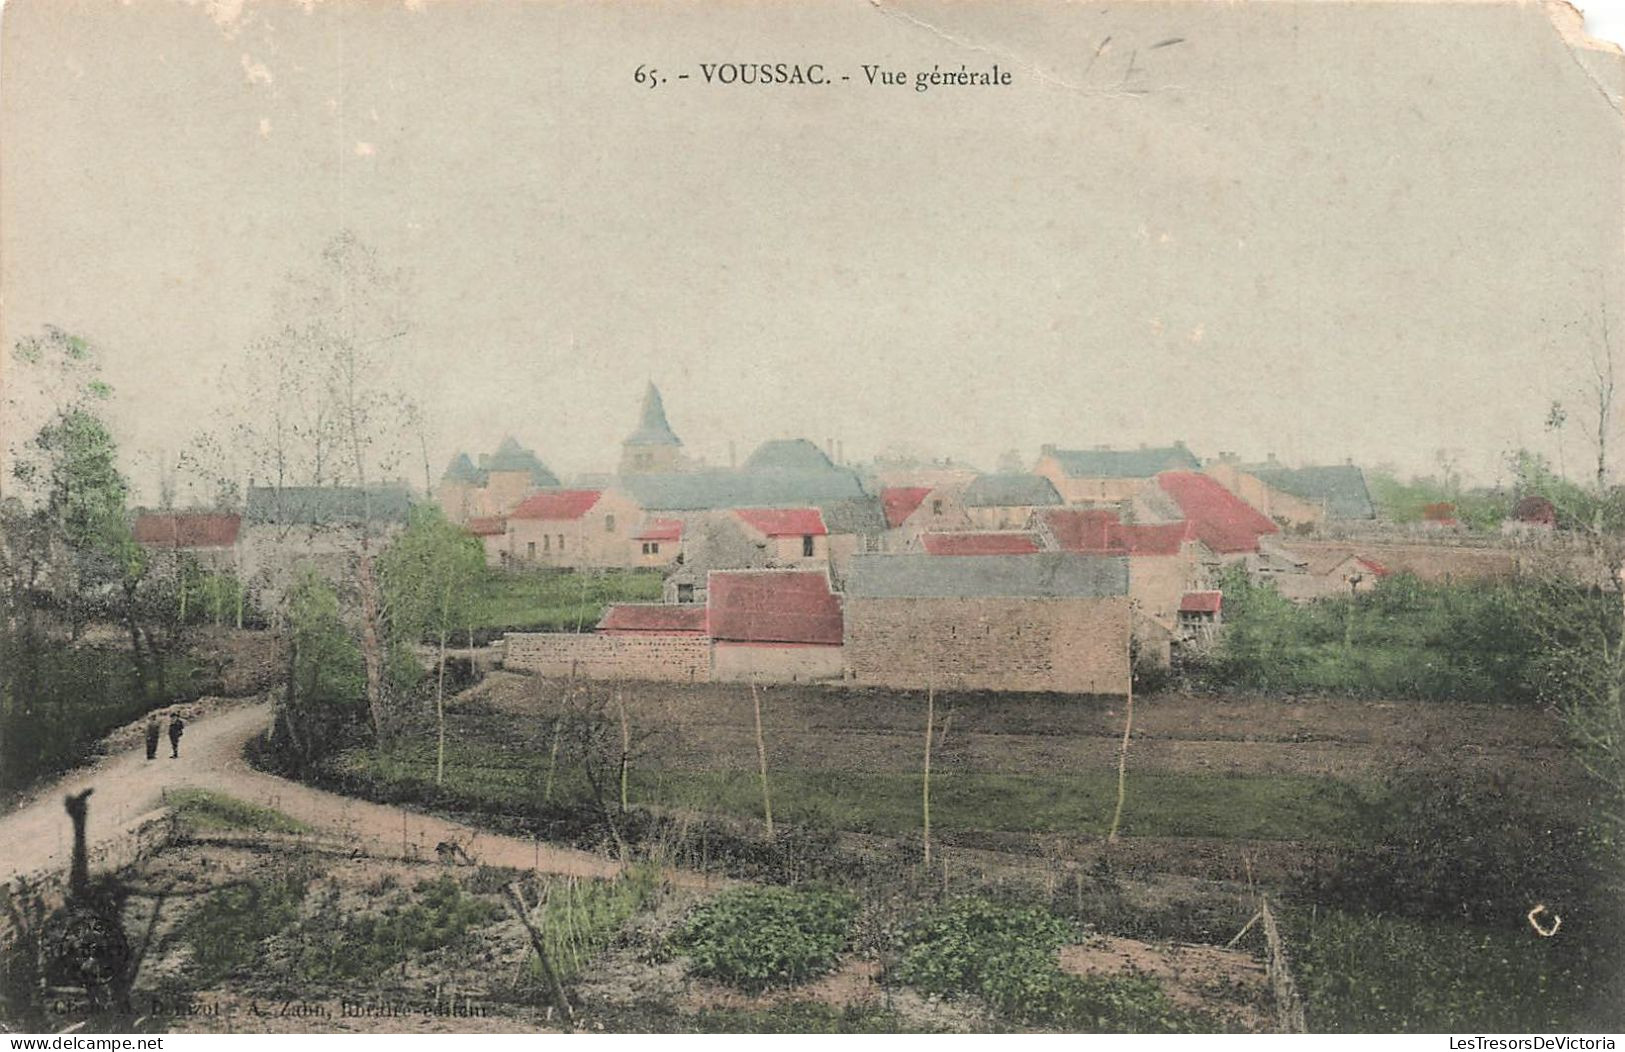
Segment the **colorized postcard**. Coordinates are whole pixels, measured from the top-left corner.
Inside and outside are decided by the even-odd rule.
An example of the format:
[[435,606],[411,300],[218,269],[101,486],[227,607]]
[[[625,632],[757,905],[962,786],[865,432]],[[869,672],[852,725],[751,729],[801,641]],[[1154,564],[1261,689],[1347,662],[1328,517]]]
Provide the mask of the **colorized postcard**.
[[678,1033],[1564,1034],[1573,1048],[1612,1048],[1625,1016],[1625,57],[1562,2],[747,0],[11,0],[0,21],[0,1029],[14,1035]]

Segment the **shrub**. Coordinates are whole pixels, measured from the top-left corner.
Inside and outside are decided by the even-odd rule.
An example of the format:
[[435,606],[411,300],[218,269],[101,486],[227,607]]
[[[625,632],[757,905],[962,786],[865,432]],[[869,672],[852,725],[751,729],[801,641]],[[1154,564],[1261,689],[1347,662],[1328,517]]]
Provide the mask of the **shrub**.
[[769,886],[728,891],[697,907],[690,914],[675,944],[690,959],[693,974],[716,979],[751,991],[798,984],[830,970],[846,943],[856,912],[856,901],[839,892]]
[[1518,926],[1524,913],[1538,902],[1575,919],[1572,935],[1582,935],[1579,918],[1592,917],[1602,928],[1611,927],[1602,914],[1610,897],[1596,842],[1579,820],[1501,784],[1462,779],[1459,775],[1411,772],[1390,779],[1385,795],[1359,818],[1353,846],[1342,853],[1329,870],[1315,872],[1303,882],[1308,896],[1325,905],[1420,918]]
[[189,979],[195,986],[206,987],[254,962],[262,942],[295,923],[313,873],[297,864],[266,878],[258,878],[214,891],[178,926],[178,938],[192,951],[187,970]]
[[437,950],[462,940],[470,930],[498,920],[503,910],[497,904],[466,894],[452,877],[444,875],[417,883],[412,901],[402,907],[397,901],[380,911],[341,917],[335,890],[305,925],[297,960],[298,975],[305,980],[353,979],[373,976],[413,954]]
[[1155,980],[1137,975],[1118,977],[1081,977],[1061,971],[1057,957],[1060,946],[1081,937],[1080,930],[1047,910],[974,897],[954,901],[920,918],[903,933],[904,954],[895,972],[896,978],[927,993],[945,997],[978,996],[999,1016],[1017,1024],[1054,1026],[1065,1029],[1111,1032],[1172,1032],[1212,1028],[1209,1020],[1175,1008]]

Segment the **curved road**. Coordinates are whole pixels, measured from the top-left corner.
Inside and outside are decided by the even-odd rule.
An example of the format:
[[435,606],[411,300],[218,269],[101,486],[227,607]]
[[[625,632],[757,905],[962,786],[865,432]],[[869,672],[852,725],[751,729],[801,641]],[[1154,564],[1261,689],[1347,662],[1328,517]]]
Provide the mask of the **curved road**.
[[62,802],[64,795],[92,787],[87,834],[94,860],[97,848],[114,846],[163,812],[163,792],[183,788],[207,789],[278,810],[321,833],[336,836],[371,856],[433,860],[438,843],[455,840],[476,863],[583,877],[614,876],[620,865],[594,854],[481,831],[462,824],[320,790],[252,769],[242,756],[246,742],[269,727],[274,707],[269,701],[231,707],[189,723],[181,744],[181,759],[170,760],[165,740],[157,760],[147,761],[142,743],[74,772],[33,795],[25,804],[0,816],[0,884],[22,875],[41,876],[66,870],[71,859],[72,830]]

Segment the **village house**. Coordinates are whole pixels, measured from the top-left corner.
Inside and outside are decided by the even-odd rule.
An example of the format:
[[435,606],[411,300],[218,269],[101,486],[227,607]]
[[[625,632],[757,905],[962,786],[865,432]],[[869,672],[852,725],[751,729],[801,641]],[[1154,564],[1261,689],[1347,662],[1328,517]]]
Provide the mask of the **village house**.
[[351,486],[294,487],[249,487],[240,532],[239,577],[258,593],[263,604],[274,605],[284,597],[302,569],[308,567],[339,587],[352,583],[363,540],[376,554],[406,525],[412,506],[410,491],[402,484],[364,488]]
[[1183,638],[1179,613],[1188,594],[1209,587],[1213,554],[1197,537],[1193,525],[1185,519],[1167,523],[1123,523],[1115,511],[1105,509],[1063,508],[1043,510],[1034,516],[1034,528],[1047,547],[1069,552],[1126,557],[1129,565],[1129,595],[1134,608],[1134,635],[1143,659],[1162,666],[1171,662],[1173,649]]
[[685,523],[679,518],[647,517],[632,533],[631,541],[634,546],[637,566],[655,568],[669,567],[679,560],[682,554]]
[[1131,617],[1128,559],[1054,551],[1012,556],[860,555],[854,558],[843,596],[848,675],[861,684],[907,689],[989,690],[1121,694],[1129,690]]
[[1220,560],[1227,562],[1241,561],[1247,555],[1260,553],[1261,539],[1279,534],[1280,528],[1273,521],[1213,478],[1193,471],[1170,471],[1156,476],[1156,484],[1178,507],[1182,518],[1189,523],[1192,535]]
[[1279,463],[1272,454],[1264,464],[1242,465],[1232,454],[1221,454],[1220,459],[1208,465],[1203,471],[1266,516],[1279,523],[1295,527],[1313,526],[1328,522],[1353,522],[1374,520],[1375,513],[1362,470],[1353,464],[1289,468]]
[[487,563],[510,567],[547,567],[588,570],[635,567],[640,564],[643,543],[631,539],[644,521],[641,509],[618,490],[564,489],[539,492],[524,500],[504,518],[504,533],[486,537]]
[[1297,572],[1277,575],[1272,580],[1279,594],[1292,601],[1305,602],[1331,597],[1345,597],[1370,592],[1391,572],[1382,563],[1351,551],[1331,549],[1316,549],[1298,556],[1302,563]]
[[1062,505],[1061,496],[1049,479],[1041,475],[1016,473],[996,473],[979,476],[968,484],[963,493],[962,499],[971,528],[987,530],[1003,530],[1023,528],[1037,509]]
[[1120,450],[1101,445],[1089,450],[1065,450],[1049,444],[1043,446],[1033,472],[1048,479],[1066,504],[1106,504],[1130,501],[1147,482],[1165,471],[1195,471],[1201,467],[1200,461],[1179,440],[1171,446]]
[[741,522],[751,540],[768,551],[768,566],[805,566],[829,561],[828,531],[818,508],[749,508],[734,510],[733,514]]
[[935,486],[908,486],[888,487],[880,490],[880,500],[888,529],[881,544],[884,551],[897,552],[918,550],[920,536],[927,532],[946,532],[972,529],[972,522],[963,502],[963,494],[966,482],[940,484]]
[[533,451],[522,447],[512,436],[506,436],[492,455],[481,454],[478,468],[466,453],[459,452],[451,461],[436,488],[435,499],[450,521],[464,525],[474,518],[503,515],[538,490],[560,486],[558,478],[542,464]]

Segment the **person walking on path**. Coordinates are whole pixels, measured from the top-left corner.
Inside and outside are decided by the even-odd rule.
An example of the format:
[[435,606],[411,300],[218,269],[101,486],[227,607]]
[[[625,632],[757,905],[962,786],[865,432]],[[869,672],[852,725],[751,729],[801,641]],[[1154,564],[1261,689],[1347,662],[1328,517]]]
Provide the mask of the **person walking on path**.
[[184,723],[179,713],[172,713],[168,726],[168,736],[172,749],[172,758],[178,758],[178,752],[179,742],[182,736],[184,728]]
[[161,735],[161,728],[157,716],[154,714],[150,716],[145,728],[146,760],[150,761],[156,758]]

